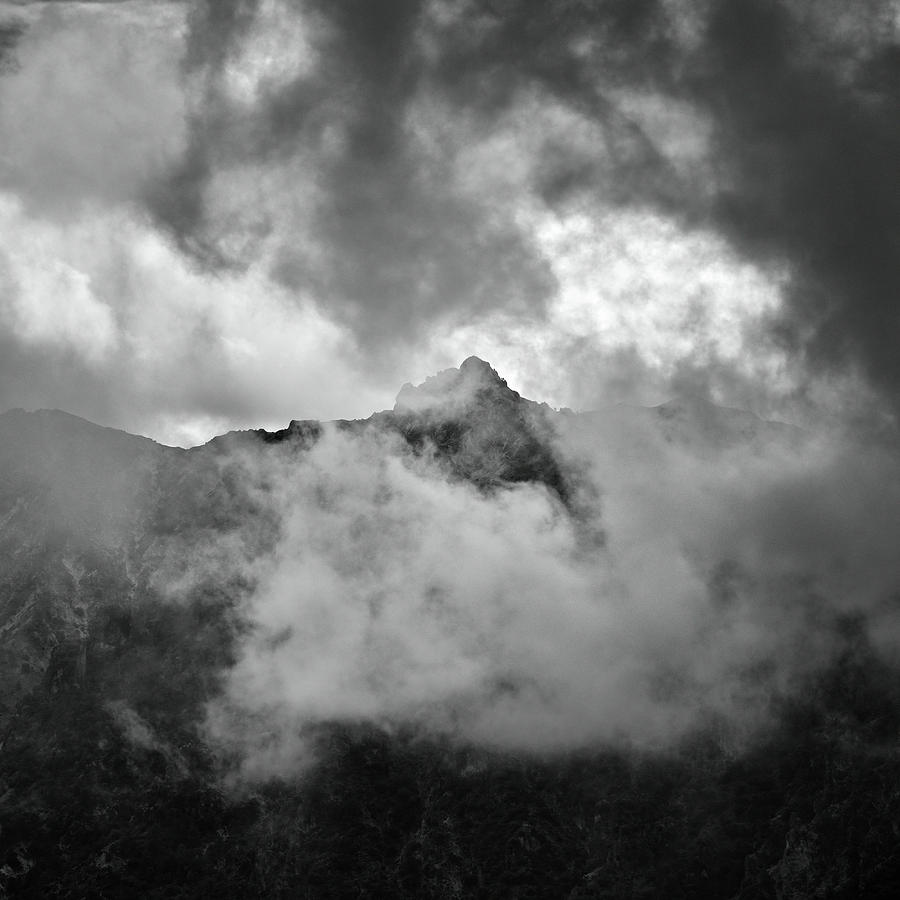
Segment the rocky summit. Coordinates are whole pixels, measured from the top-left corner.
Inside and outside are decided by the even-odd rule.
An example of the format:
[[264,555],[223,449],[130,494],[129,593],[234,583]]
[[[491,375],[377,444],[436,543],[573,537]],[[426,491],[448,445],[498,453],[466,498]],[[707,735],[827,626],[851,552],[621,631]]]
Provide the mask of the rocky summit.
[[484,487],[509,482],[537,481],[547,485],[565,499],[570,492],[558,460],[558,449],[554,447],[555,415],[549,407],[522,398],[487,362],[473,356],[465,360],[458,369],[444,370],[418,386],[404,385],[397,398],[393,411],[383,418],[384,422],[399,430],[411,445],[421,447],[426,441],[434,445],[456,475]]
[[404,384],[397,398],[394,412],[430,412],[434,414],[459,414],[476,402],[486,402],[514,404],[521,399],[519,394],[508,387],[506,380],[501,378],[492,365],[472,355],[464,361],[458,369],[448,369],[428,378],[421,385]]

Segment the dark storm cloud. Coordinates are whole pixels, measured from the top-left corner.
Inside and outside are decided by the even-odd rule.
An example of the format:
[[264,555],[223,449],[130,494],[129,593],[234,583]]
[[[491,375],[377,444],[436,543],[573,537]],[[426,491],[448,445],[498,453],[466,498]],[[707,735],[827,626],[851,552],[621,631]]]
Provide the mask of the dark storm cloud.
[[[152,195],[151,206],[187,250],[212,266],[238,266],[249,261],[245,252],[229,253],[219,223],[211,221],[205,195],[217,166],[251,160],[271,163],[300,152],[311,153],[324,199],[315,212],[315,229],[321,243],[315,263],[296,246],[284,246],[275,265],[278,276],[293,286],[310,288],[372,337],[411,330],[445,312],[514,306],[535,309],[554,287],[546,266],[507,210],[476,202],[453,189],[453,146],[428,156],[412,137],[408,118],[413,104],[427,97],[480,117],[480,129],[487,134],[493,114],[511,105],[527,80],[575,106],[578,113],[603,123],[614,173],[603,178],[597,160],[566,146],[566,135],[547,135],[534,187],[551,203],[588,180],[603,184],[622,203],[650,194],[657,199],[679,191],[666,160],[637,125],[592,86],[596,79],[592,61],[573,54],[570,44],[601,24],[606,42],[632,41],[649,63],[663,48],[664,38],[640,36],[653,11],[644,4],[609,4],[593,14],[587,5],[560,10],[555,4],[523,4],[507,9],[463,9],[462,19],[435,25],[421,0],[386,3],[357,2],[295,4],[311,24],[320,57],[315,71],[266,92],[250,110],[228,98],[222,73],[241,50],[260,7],[252,2],[205,3],[193,8],[185,71],[202,76],[203,99],[193,120],[190,145],[181,161]],[[438,58],[429,58],[422,45],[422,35],[433,39]],[[241,251],[257,248],[253,240],[239,243]]]
[[227,267],[230,260],[203,237],[205,222],[204,189],[213,172],[217,158],[226,158],[235,151],[229,145],[227,124],[222,120],[228,113],[217,82],[242,35],[255,18],[257,0],[211,0],[190,6],[188,17],[188,35],[182,69],[189,75],[205,68],[209,72],[204,82],[206,111],[193,116],[188,142],[182,157],[159,183],[153,186],[148,199],[152,211],[171,231],[183,249],[211,267]]
[[743,251],[756,258],[787,258],[795,273],[787,313],[779,324],[784,339],[818,366],[856,365],[890,397],[900,385],[900,363],[896,351],[900,289],[900,52],[888,3],[857,3],[843,21],[813,22],[813,6],[799,7],[741,0],[720,6],[710,22],[703,73],[693,86],[717,121],[718,147],[728,184],[716,199],[715,220]]
[[[560,201],[589,187],[603,189],[605,203],[641,203],[649,200],[665,206],[677,200],[681,207],[689,201],[669,162],[636,120],[626,115],[612,97],[615,87],[654,89],[670,75],[679,51],[666,13],[656,0],[542,3],[537,0],[508,3],[482,2],[473,3],[471,12],[447,27],[439,37],[446,46],[435,75],[441,86],[459,102],[479,108],[487,118],[514,102],[524,85],[538,85],[556,99],[602,125],[605,147],[587,156],[566,146],[566,135],[547,135],[536,187],[548,202]],[[605,163],[614,170],[614,177],[601,178],[602,156],[609,155]]]
[[[288,238],[280,243],[273,267],[282,282],[326,298],[332,313],[357,326],[373,341],[415,331],[417,325],[451,310],[514,304],[523,309],[539,304],[553,284],[547,268],[502,210],[493,210],[452,190],[452,157],[427,152],[411,137],[408,115],[426,76],[415,39],[421,18],[421,3],[409,1],[386,6],[367,3],[307,4],[303,11],[313,30],[318,60],[315,71],[264,91],[252,109],[243,108],[226,94],[222,74],[254,13],[254,4],[207,4],[196,8],[185,64],[187,72],[202,73],[204,98],[194,118],[190,145],[181,162],[152,196],[151,206],[184,247],[209,264],[238,267],[251,259],[255,242],[240,242],[242,252],[228,253],[228,238],[210,217],[204,196],[215,168],[250,161],[274,165],[296,156],[311,161],[320,198],[311,216],[317,241],[314,250]],[[263,237],[271,225],[261,218],[258,237]]]
[[[278,98],[272,105],[273,130],[288,133],[306,117],[324,113],[326,119],[342,123],[342,147],[337,160],[326,166],[324,192],[329,199],[316,221],[326,243],[326,266],[311,285],[320,296],[343,298],[351,304],[351,320],[360,315],[368,332],[385,337],[441,315],[446,309],[465,310],[514,304],[526,308],[540,302],[551,286],[549,273],[505,215],[492,224],[488,210],[452,190],[451,158],[429,158],[410,136],[406,116],[427,76],[414,40],[421,17],[421,3],[408,0],[391,4],[389,9],[363,1],[338,4],[314,4],[315,13],[330,36],[325,46],[325,84],[332,86],[344,79],[336,97],[309,107],[307,91]],[[304,261],[286,254],[280,274],[304,283]]]
[[[194,116],[190,148],[152,200],[157,216],[197,255],[214,264],[245,264],[272,223],[263,216],[253,220],[257,235],[232,254],[209,219],[206,194],[213,173],[223,162],[271,161],[299,154],[314,168],[321,198],[311,215],[317,250],[283,240],[275,267],[284,282],[310,290],[369,337],[414,331],[443,314],[502,308],[516,301],[535,310],[554,288],[545,265],[510,211],[463,195],[453,186],[452,169],[458,148],[450,144],[426,153],[409,128],[415,104],[466,116],[476,135],[489,135],[497,120],[531,91],[598,125],[602,147],[574,146],[565,132],[544,134],[530,171],[532,193],[553,208],[574,202],[603,206],[645,206],[681,220],[684,227],[713,226],[755,263],[789,266],[792,276],[785,312],[774,325],[773,335],[816,369],[857,369],[888,394],[900,384],[900,363],[894,350],[900,273],[898,226],[900,222],[900,53],[891,5],[877,0],[852,5],[738,0],[727,3],[650,0],[594,2],[527,0],[432,4],[406,0],[392,3],[298,3],[293,7],[308,20],[317,57],[313,70],[263,92],[251,109],[240,108],[226,96],[222,75],[259,10],[255,3],[206,3],[194,8],[186,68],[204,74],[205,101]],[[686,103],[712,120],[712,152],[692,172],[679,171],[645,122],[626,112],[619,98],[623,89]]]
[[[614,127],[617,120],[596,85],[624,83],[687,100],[712,115],[714,140],[710,175],[720,182],[708,205],[697,188],[666,177],[666,164],[637,126],[619,129],[643,149],[628,153],[618,167],[618,188],[604,195],[603,202],[648,203],[685,217],[686,222],[712,222],[749,258],[765,262],[788,261],[794,275],[786,315],[776,325],[778,336],[815,366],[859,365],[877,386],[891,394],[900,384],[900,359],[896,352],[900,282],[900,53],[892,5],[882,2],[841,5],[742,0],[727,3],[675,5],[643,0],[636,3],[484,4],[484,11],[496,10],[497,28],[453,59],[447,78],[456,70],[468,71],[463,88],[470,91],[485,70],[500,74],[486,98],[492,104],[509,103],[522,75],[539,80],[557,96]],[[593,188],[591,160],[580,160],[543,186],[581,194]],[[677,40],[678,22],[698,25],[696,46]],[[578,39],[598,35],[597,53],[572,55]]]
[[0,74],[15,68],[15,49],[24,33],[27,27],[25,23],[13,18],[0,21]]

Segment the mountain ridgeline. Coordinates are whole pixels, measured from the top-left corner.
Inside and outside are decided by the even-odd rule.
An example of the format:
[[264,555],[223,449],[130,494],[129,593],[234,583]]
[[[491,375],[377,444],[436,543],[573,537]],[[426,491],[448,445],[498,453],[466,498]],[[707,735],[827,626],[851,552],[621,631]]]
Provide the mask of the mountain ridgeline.
[[98,426],[62,412],[11,410],[0,421],[0,897],[742,898],[894,897],[900,885],[896,824],[900,819],[900,674],[892,641],[898,581],[889,539],[871,539],[840,518],[855,503],[866,508],[873,534],[890,533],[897,500],[852,453],[827,453],[801,430],[695,400],[576,414],[522,398],[483,360],[474,358],[399,392],[395,408],[355,421],[293,421],[284,430],[231,432],[187,451]]
[[488,364],[472,356],[457,370],[446,370],[419,387],[403,386],[393,411],[377,413],[365,420],[333,422],[293,421],[282,431],[231,432],[189,450],[163,446],[150,440],[96,425],[63,412],[13,410],[0,416],[0,550],[3,554],[0,647],[4,691],[0,715],[8,718],[18,698],[47,680],[73,678],[72,659],[78,659],[82,678],[88,646],[96,654],[104,645],[101,634],[117,630],[105,620],[126,621],[136,599],[150,598],[163,583],[165,565],[190,565],[188,552],[211,531],[223,534],[242,529],[250,521],[264,521],[266,512],[255,500],[242,462],[284,448],[301,467],[303,454],[317,444],[328,426],[350,436],[392,436],[412,454],[430,453],[448,478],[468,481],[484,492],[522,481],[541,483],[564,503],[573,493],[553,446],[553,411],[520,397]]

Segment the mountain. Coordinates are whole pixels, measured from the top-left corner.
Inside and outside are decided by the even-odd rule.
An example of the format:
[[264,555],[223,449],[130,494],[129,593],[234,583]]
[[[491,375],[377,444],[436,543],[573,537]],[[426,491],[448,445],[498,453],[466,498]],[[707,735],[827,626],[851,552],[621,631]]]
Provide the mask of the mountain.
[[[669,614],[660,606],[633,613],[610,649],[585,635],[604,591],[659,564],[656,550],[606,577],[604,568],[624,559],[622,535],[658,524],[650,548],[668,547],[667,515],[677,524],[709,490],[684,493],[684,478],[713,469],[747,479],[767,447],[802,454],[803,433],[744,412],[688,402],[576,414],[522,398],[488,363],[474,357],[415,386],[403,385],[394,408],[355,421],[292,421],[284,430],[233,432],[187,451],[95,425],[62,412],[11,410],[0,421],[0,896],[181,897],[888,897],[900,883],[894,824],[900,816],[897,671],[871,645],[863,616],[849,612],[803,617],[808,656],[827,644],[821,664],[796,670],[798,687],[780,687],[777,650],[740,671],[728,689],[765,685],[771,709],[754,739],[738,741],[725,713],[694,716],[662,743],[641,742],[642,728],[682,709],[680,697],[697,697],[699,674],[652,643],[645,696],[638,669],[609,711],[632,736],[578,723],[611,687],[593,679],[592,658],[626,644],[637,659],[645,622]],[[709,569],[710,596],[686,645],[695,656],[737,627],[743,647],[757,622],[735,597],[799,590],[794,576],[761,575],[735,554]],[[536,735],[553,704],[561,705],[560,734]],[[299,622],[289,609],[301,596],[307,611]],[[681,576],[672,570],[660,582],[673,592]],[[728,531],[716,518],[710,535]]]
[[[263,455],[282,444],[302,453],[322,438],[323,426],[317,422],[292,421],[284,431],[232,432],[187,451],[96,425],[61,411],[11,411],[0,416],[0,480],[0,673],[5,688],[0,715],[8,716],[18,698],[48,679],[84,678],[86,648],[101,653],[106,643],[95,635],[110,632],[109,617],[118,619],[142,599],[154,597],[154,579],[211,530],[220,533],[234,531],[259,514],[231,456],[238,450]],[[346,433],[394,433],[417,454],[431,447],[448,476],[469,481],[485,491],[508,482],[538,481],[564,497],[567,488],[552,447],[551,410],[520,398],[488,364],[471,357],[458,369],[444,371],[419,387],[403,386],[393,411],[375,414],[367,420],[332,423]]]

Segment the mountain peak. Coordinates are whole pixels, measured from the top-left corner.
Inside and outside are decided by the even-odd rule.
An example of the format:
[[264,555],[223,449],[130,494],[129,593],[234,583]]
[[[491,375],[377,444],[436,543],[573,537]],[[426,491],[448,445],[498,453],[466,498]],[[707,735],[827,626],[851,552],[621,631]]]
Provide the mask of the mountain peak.
[[459,366],[459,371],[463,373],[472,371],[481,373],[487,377],[492,376],[499,380],[499,375],[488,362],[473,355],[465,359]]
[[469,406],[474,399],[488,395],[493,397],[518,400],[520,395],[508,387],[507,383],[489,363],[475,356],[470,356],[462,362],[458,369],[450,368],[429,377],[420,385],[404,384],[399,393],[394,408],[395,412],[405,411],[418,412],[428,410],[457,411]]

